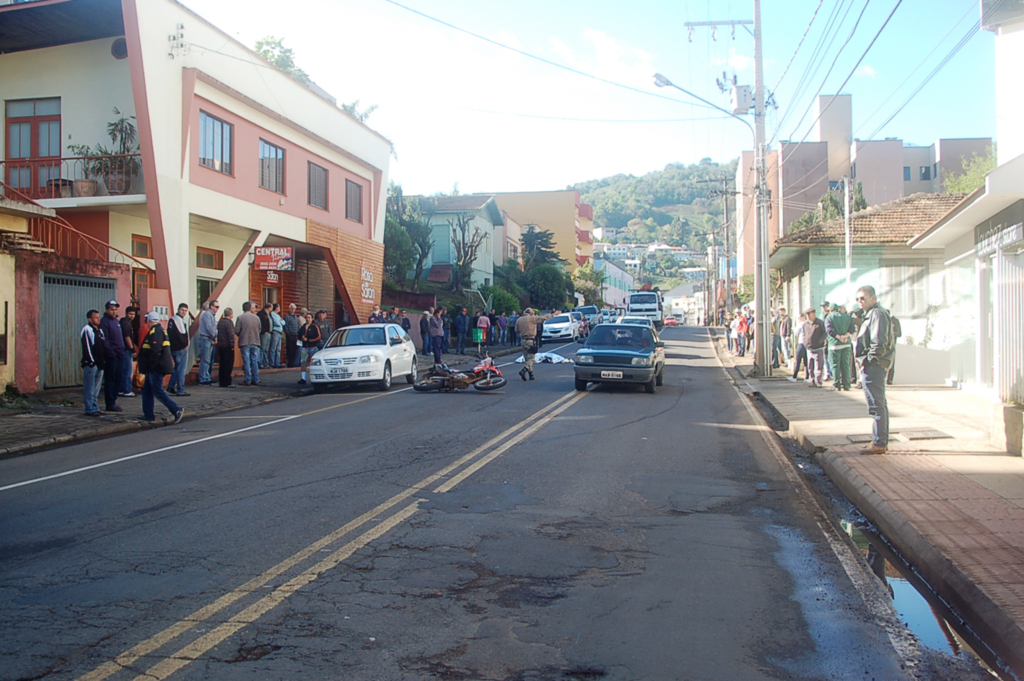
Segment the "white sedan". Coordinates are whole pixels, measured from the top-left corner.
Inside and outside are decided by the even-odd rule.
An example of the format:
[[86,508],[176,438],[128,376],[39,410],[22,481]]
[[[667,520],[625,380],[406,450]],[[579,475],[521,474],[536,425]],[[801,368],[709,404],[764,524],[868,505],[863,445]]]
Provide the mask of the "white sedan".
[[391,386],[393,377],[404,375],[408,383],[413,384],[417,375],[417,362],[415,345],[406,331],[396,324],[366,324],[339,329],[332,334],[324,348],[316,353],[310,362],[309,377],[314,390],[319,392],[331,385],[346,383],[375,382],[381,391],[387,391]]
[[616,323],[621,324],[633,324],[645,326],[654,329],[655,327],[653,322],[648,317],[623,315],[618,319]]
[[573,318],[570,314],[559,314],[543,322],[543,329],[542,338],[544,341],[551,340],[567,340],[576,341],[579,337],[579,322]]

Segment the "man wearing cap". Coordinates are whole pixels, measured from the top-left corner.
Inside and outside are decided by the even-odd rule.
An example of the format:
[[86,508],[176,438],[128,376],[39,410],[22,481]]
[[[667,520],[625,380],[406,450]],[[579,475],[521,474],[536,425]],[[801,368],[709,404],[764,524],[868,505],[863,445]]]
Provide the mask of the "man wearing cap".
[[850,372],[851,366],[850,357],[852,353],[853,324],[851,318],[841,306],[833,306],[832,310],[825,319],[828,347],[828,361],[834,381],[832,391],[850,390]]
[[824,374],[824,364],[827,336],[824,323],[817,318],[815,308],[810,307],[805,310],[806,320],[804,324],[804,341],[807,349],[809,382],[812,387],[821,387]]
[[104,411],[111,412],[120,412],[124,410],[117,404],[117,399],[122,387],[123,377],[123,365],[126,348],[120,323],[118,319],[119,302],[115,300],[109,300],[105,307],[105,313],[100,322],[100,328],[103,333],[103,344],[105,361],[104,376],[104,390],[105,406]]
[[519,373],[523,381],[534,379],[533,365],[537,349],[538,325],[558,314],[562,314],[560,310],[544,316],[538,316],[532,308],[527,308],[517,322],[516,327],[516,332],[522,339],[522,345],[525,357],[525,365]]
[[173,414],[175,425],[181,421],[184,410],[177,405],[165,391],[163,383],[165,375],[174,371],[174,362],[172,356],[171,345],[160,323],[160,315],[156,311],[146,314],[146,320],[150,327],[147,335],[141,345],[139,353],[139,370],[146,375],[142,391],[143,421],[155,421],[155,400],[159,400]]

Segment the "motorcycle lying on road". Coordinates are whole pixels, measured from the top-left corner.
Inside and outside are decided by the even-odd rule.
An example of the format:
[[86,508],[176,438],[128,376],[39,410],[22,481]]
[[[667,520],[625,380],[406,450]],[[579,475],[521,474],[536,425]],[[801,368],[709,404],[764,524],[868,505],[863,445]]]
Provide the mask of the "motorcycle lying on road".
[[471,372],[467,373],[451,368],[444,364],[436,365],[426,371],[423,377],[416,381],[412,386],[415,391],[424,392],[437,391],[450,392],[467,389],[471,386],[477,390],[486,391],[498,389],[504,387],[507,383],[499,368],[494,365],[493,359],[487,356]]

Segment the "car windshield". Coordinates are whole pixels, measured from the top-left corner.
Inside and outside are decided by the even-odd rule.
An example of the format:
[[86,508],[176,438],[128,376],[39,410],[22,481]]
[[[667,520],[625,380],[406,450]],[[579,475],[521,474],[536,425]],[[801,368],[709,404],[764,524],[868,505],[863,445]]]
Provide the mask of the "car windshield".
[[658,299],[656,294],[635,294],[630,297],[630,304],[641,304],[645,305],[652,304],[656,304]]
[[624,317],[621,321],[621,323],[628,324],[633,324],[648,325],[649,321],[643,317]]
[[569,323],[570,319],[567,315],[559,315],[551,318],[547,323],[552,324],[562,324]]
[[642,349],[653,349],[655,345],[654,337],[649,328],[637,326],[618,326],[600,325],[594,330],[587,342],[585,347],[622,347],[633,350]]
[[349,327],[335,332],[326,344],[325,348],[340,347],[365,346],[378,346],[386,344],[385,335],[385,331],[383,327]]

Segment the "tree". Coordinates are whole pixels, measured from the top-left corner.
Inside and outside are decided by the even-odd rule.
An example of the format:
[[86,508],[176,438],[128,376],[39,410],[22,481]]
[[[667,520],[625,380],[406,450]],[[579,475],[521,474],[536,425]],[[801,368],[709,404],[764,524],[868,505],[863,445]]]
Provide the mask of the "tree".
[[388,212],[386,216],[384,238],[384,267],[386,277],[404,288],[407,273],[413,263],[415,255],[415,250],[408,233],[396,216]]
[[943,190],[947,193],[969,193],[984,185],[986,175],[996,167],[995,146],[990,146],[986,151],[986,156],[979,156],[976,151],[969,160],[963,156],[962,161],[963,174],[957,174],[944,170],[942,181]]
[[510,314],[514,312],[520,312],[522,308],[520,301],[513,295],[499,286],[482,286],[478,288],[484,297],[491,296],[491,307],[499,314],[503,313]]
[[524,269],[528,271],[537,265],[563,262],[554,249],[553,233],[547,230],[539,230],[536,225],[526,225],[526,231],[522,233],[521,238],[523,249]]
[[604,302],[602,297],[603,289],[607,277],[603,270],[595,270],[593,264],[589,262],[579,267],[571,274],[575,292],[582,294],[587,305],[603,306]]
[[470,281],[472,276],[472,265],[476,260],[486,235],[480,228],[472,224],[473,214],[459,214],[448,220],[451,230],[451,242],[455,248],[455,260],[452,272],[452,291],[462,294],[464,290],[464,283]]
[[527,274],[529,296],[532,305],[544,309],[559,309],[564,307],[568,296],[574,290],[571,279],[568,275],[560,266],[550,263],[544,263],[532,267]]
[[495,265],[493,269],[494,280],[495,286],[500,288],[512,295],[523,304],[527,303],[529,299],[526,284],[526,275],[520,267],[516,260],[509,258],[504,265]]
[[310,79],[307,73],[295,65],[294,50],[283,46],[283,38],[277,38],[273,36],[267,36],[258,40],[255,45],[255,51],[262,57],[273,64],[278,68],[292,76],[303,83],[309,83]]
[[[828,190],[818,201],[816,209],[807,212],[788,226],[787,231],[791,233],[803,230],[845,216],[845,199],[841,191],[833,190]],[[859,181],[855,186],[851,200],[851,214],[860,210],[867,208],[867,203],[863,193],[863,184]]]
[[406,205],[402,215],[402,223],[408,233],[415,251],[414,278],[412,288],[412,292],[418,292],[420,282],[424,269],[426,260],[430,256],[435,243],[432,237],[432,229],[429,216],[424,215],[418,201],[414,200]]
[[371,114],[378,108],[376,104],[369,106],[362,111],[359,111],[358,107],[360,103],[358,99],[349,104],[341,104],[340,108],[360,122],[364,124]]

